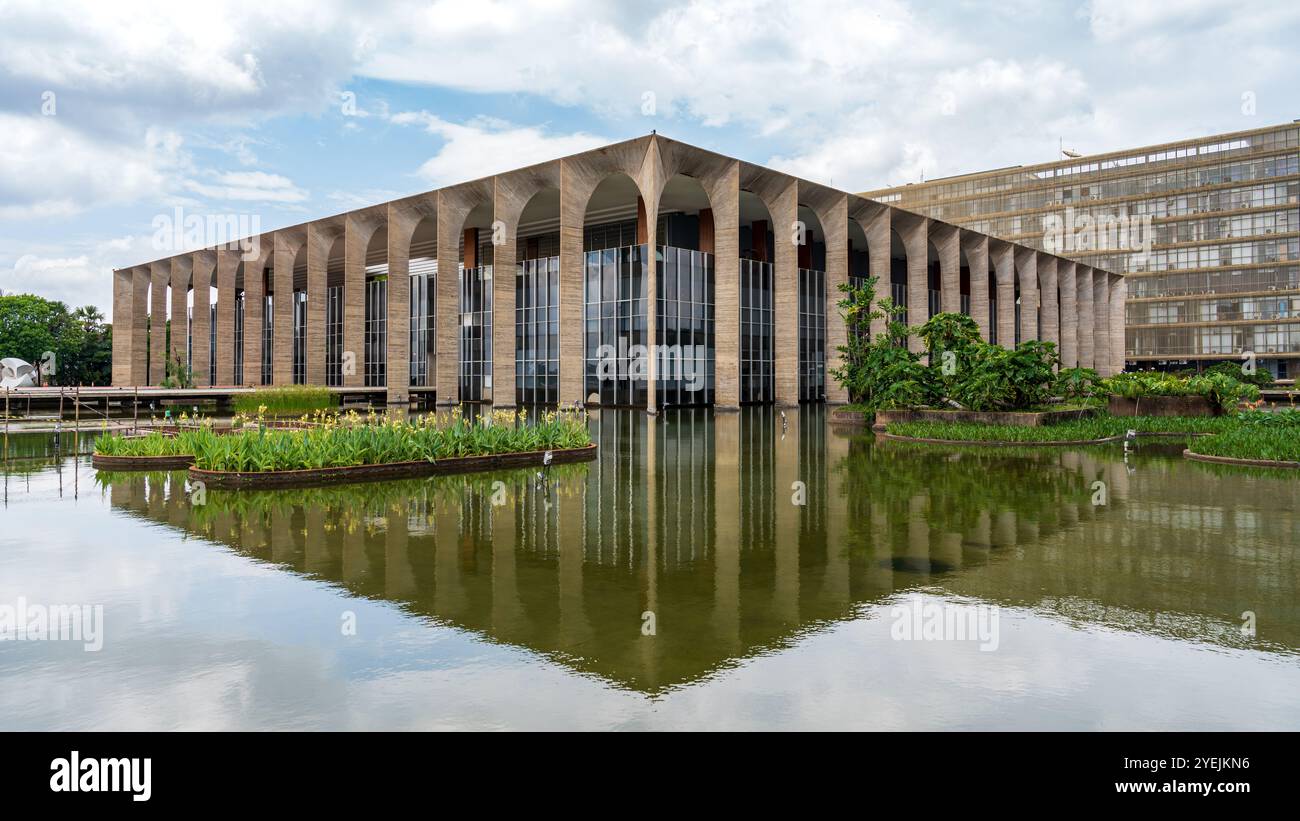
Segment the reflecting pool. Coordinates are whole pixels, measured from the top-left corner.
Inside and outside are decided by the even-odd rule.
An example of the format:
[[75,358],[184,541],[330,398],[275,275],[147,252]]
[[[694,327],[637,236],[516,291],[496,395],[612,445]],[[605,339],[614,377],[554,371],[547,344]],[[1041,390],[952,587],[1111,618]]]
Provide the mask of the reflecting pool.
[[[104,474],[89,467],[87,438],[8,437],[0,557],[0,609],[17,604],[103,606],[103,648],[90,653],[78,642],[0,640],[0,729],[515,728],[635,729],[1300,728],[1299,476],[1183,461],[1179,443],[1058,450],[959,449],[876,441],[868,434],[832,428],[820,407],[801,410],[665,411],[657,417],[609,409],[591,417],[600,457],[582,465],[313,490],[222,493],[187,486],[184,473]],[[979,615],[996,633],[978,637],[929,628],[931,614]]]

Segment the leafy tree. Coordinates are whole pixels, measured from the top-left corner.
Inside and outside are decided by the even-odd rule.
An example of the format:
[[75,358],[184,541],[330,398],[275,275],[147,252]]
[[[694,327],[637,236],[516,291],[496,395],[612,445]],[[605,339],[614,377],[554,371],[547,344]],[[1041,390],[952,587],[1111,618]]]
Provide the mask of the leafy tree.
[[64,303],[28,294],[0,296],[0,357],[16,357],[36,365],[47,363],[54,366],[42,375],[42,381],[55,385],[108,384],[111,380],[111,326],[104,323],[102,313],[91,305],[70,311]]

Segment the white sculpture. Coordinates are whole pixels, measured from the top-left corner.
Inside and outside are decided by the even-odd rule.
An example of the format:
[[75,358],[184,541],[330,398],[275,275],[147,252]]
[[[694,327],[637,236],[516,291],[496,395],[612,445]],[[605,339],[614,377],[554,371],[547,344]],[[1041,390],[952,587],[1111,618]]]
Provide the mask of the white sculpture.
[[9,357],[0,359],[0,388],[16,388],[36,386],[36,367],[18,358]]

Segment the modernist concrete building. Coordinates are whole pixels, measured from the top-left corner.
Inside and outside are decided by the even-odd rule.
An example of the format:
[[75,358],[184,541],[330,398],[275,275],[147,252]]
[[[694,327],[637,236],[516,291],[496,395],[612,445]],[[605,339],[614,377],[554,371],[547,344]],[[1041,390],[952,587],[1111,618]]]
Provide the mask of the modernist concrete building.
[[1295,378],[1300,351],[1300,123],[1282,125],[1041,164],[962,175],[875,191],[862,195],[1035,248],[1042,247],[1049,220],[1071,209],[1072,222],[1148,218],[1155,233],[1148,249],[1080,248],[1060,251],[1075,261],[1124,273],[1128,280],[1126,358],[1137,365],[1172,367],[1201,366],[1251,353],[1277,378]]
[[[1107,375],[1120,369],[1125,280],[1116,274],[652,134],[592,151],[263,234],[253,254],[219,248],[194,251],[114,272],[114,381],[118,385],[158,385],[168,360],[186,359],[199,386],[316,384],[385,393],[390,403],[432,393],[438,403],[489,402],[495,405],[600,403],[641,407],[847,401],[844,392],[828,375],[847,336],[835,305],[841,282],[876,275],[916,326],[938,311],[966,311],[990,341],[1008,346],[1038,338],[1058,343],[1065,366],[1090,366]],[[652,342],[658,355],[637,356]]]

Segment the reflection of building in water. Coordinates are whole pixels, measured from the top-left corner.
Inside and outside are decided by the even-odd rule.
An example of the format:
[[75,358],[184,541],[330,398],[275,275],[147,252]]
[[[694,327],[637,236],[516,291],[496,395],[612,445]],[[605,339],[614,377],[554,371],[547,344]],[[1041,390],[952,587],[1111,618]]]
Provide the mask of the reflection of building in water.
[[[112,505],[231,546],[243,553],[340,586],[352,594],[397,602],[410,612],[554,657],[568,666],[644,692],[689,682],[745,657],[787,644],[817,625],[847,618],[902,591],[929,586],[1003,605],[1027,606],[1068,619],[1223,644],[1245,644],[1232,629],[1241,611],[1255,610],[1269,649],[1300,648],[1297,568],[1286,551],[1297,526],[1289,480],[1241,473],[1207,481],[1206,468],[1153,454],[1148,446],[1124,460],[1121,449],[1020,452],[979,449],[963,452],[852,438],[826,428],[820,407],[793,409],[752,408],[739,413],[667,412],[656,418],[607,409],[591,421],[602,454],[590,464],[557,466],[543,477],[536,470],[275,493],[208,493],[206,506],[191,508],[180,474],[110,477]],[[1095,480],[1105,483],[1108,504],[1094,508]],[[651,612],[656,635],[641,634]]]

